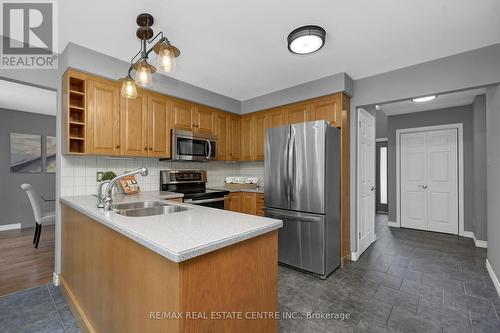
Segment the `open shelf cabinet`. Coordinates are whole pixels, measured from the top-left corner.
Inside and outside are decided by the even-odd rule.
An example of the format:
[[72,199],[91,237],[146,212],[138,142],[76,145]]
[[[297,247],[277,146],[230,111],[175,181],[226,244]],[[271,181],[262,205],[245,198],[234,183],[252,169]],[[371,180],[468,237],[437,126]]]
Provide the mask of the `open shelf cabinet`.
[[80,73],[69,70],[64,74],[63,85],[63,126],[64,144],[65,142],[63,153],[66,154],[86,154],[86,108],[86,78]]

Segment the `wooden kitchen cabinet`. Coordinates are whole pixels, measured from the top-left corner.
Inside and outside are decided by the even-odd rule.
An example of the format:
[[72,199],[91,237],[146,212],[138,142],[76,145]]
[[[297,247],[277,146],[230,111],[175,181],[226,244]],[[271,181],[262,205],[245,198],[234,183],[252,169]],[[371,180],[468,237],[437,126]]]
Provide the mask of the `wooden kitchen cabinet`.
[[284,112],[286,117],[285,124],[291,124],[305,122],[312,120],[310,112],[310,103],[297,103],[299,104],[294,104],[283,107]]
[[87,106],[86,129],[86,153],[93,155],[102,155],[115,156],[120,154],[120,89],[118,84],[97,80],[87,80]]
[[229,146],[230,146],[229,138],[230,136],[230,128],[229,124],[230,120],[230,116],[223,112],[216,112],[215,117],[215,134],[217,137],[217,144],[216,159],[224,161],[225,160],[229,160],[230,152]]
[[272,109],[268,111],[268,127],[270,128],[282,126],[286,124],[285,113],[284,109],[282,108],[275,108],[277,109]]
[[227,210],[244,213],[253,215],[264,216],[264,193],[244,192],[233,192],[228,196],[227,203],[224,208]]
[[246,115],[241,118],[241,159],[245,161],[252,160],[252,155],[253,147],[255,143],[253,139],[254,123],[252,115]]
[[196,132],[208,134],[215,134],[215,119],[216,111],[209,107],[200,105],[196,108],[194,120],[194,131]]
[[188,131],[192,131],[195,126],[194,118],[196,110],[196,106],[191,103],[177,99],[173,99],[172,104],[172,123],[173,128]]
[[341,127],[341,117],[340,102],[341,94],[335,94],[330,96],[324,97],[315,101],[311,103],[311,112],[312,120],[325,120],[329,122],[333,126],[337,127]]
[[148,156],[153,157],[171,157],[171,138],[170,134],[171,122],[171,101],[166,97],[158,94],[149,94],[148,99]]
[[121,148],[120,151],[120,155],[125,156],[148,156],[148,108],[148,97],[145,92],[138,90],[137,98],[131,99],[121,97],[120,114]]
[[236,212],[242,212],[242,199],[241,192],[231,192],[229,196],[228,207],[226,208],[225,206],[225,209]]
[[229,119],[229,134],[228,138],[229,142],[229,160],[241,160],[241,121],[240,116],[233,116],[231,115]]
[[265,140],[266,130],[268,127],[268,114],[264,112],[259,112],[252,115],[253,127],[253,134],[251,140],[253,143],[252,148],[252,155],[251,159],[257,161],[263,161],[265,153]]

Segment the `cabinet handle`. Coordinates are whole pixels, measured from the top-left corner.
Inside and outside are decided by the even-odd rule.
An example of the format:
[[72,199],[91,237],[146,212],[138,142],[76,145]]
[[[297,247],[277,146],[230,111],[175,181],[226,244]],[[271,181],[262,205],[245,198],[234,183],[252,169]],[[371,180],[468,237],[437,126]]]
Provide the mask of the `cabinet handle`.
[[148,147],[145,147],[144,150],[147,151],[148,149]]
[[116,145],[116,149],[119,149],[120,147],[120,145]]
[[152,151],[153,150],[152,147],[149,147],[149,150]]

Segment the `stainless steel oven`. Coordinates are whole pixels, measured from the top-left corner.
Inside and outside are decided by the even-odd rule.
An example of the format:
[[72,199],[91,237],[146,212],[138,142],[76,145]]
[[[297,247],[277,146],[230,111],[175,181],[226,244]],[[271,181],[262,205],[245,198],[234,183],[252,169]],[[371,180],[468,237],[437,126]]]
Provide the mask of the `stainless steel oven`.
[[173,129],[171,133],[172,145],[172,160],[202,161],[208,161],[212,159],[215,159],[216,155],[217,143],[216,136],[208,134],[202,134]]
[[191,204],[221,209],[224,209],[224,201],[226,196],[229,195],[229,191],[218,189],[206,189],[207,176],[205,170],[160,170],[160,190],[180,193],[184,194],[184,202]]

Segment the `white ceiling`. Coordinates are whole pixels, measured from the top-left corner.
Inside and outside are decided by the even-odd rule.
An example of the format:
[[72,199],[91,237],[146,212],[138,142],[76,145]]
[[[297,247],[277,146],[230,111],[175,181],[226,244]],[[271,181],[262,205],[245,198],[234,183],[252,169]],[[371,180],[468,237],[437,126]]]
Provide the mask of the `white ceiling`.
[[[240,100],[247,99],[340,72],[345,72],[356,79],[482,47],[500,42],[500,0],[471,1],[467,0],[378,0],[339,1],[335,0],[294,0],[280,1],[262,0],[244,1],[222,0],[201,1],[115,0],[59,1],[59,19],[61,51],[69,41],[127,61],[136,53],[139,43],[135,36],[137,13],[148,12],[155,16],[154,32],[164,31],[174,45],[178,46],[182,53],[178,61],[178,71],[170,76],[195,85]],[[304,24],[317,24],[327,29],[326,46],[316,54],[305,56],[292,55],[287,49],[286,38],[291,30]]]
[[440,95],[435,99],[429,102],[415,103],[410,100],[380,105],[380,110],[384,112],[388,116],[432,110],[437,110],[457,106],[468,105],[472,104],[474,97],[485,93],[485,88],[481,89],[476,89]]
[[0,91],[2,92],[0,95],[0,108],[4,108],[9,109],[28,112],[44,114],[56,116],[56,101],[57,95],[55,91],[48,90],[12,82],[3,80],[0,80]]

